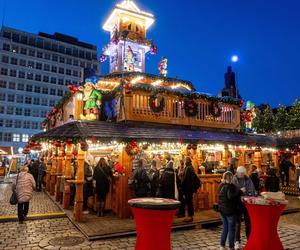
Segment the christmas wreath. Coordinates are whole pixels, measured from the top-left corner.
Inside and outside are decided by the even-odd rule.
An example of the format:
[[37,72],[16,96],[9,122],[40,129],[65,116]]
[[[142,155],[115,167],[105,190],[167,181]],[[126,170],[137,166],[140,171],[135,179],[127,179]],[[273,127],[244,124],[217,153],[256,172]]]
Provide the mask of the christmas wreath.
[[[162,112],[165,106],[165,99],[159,95],[158,94],[154,94],[150,96],[149,101],[149,105],[152,111],[152,112],[157,113],[158,113]],[[157,106],[156,101],[156,99],[158,104]]]
[[184,102],[184,108],[186,116],[191,117],[193,117],[197,115],[198,111],[198,106],[194,99],[186,99]]
[[212,101],[210,107],[210,114],[214,117],[219,117],[221,115],[222,107],[221,103],[217,101]]
[[128,145],[125,146],[125,150],[126,152],[129,156],[133,156],[137,154],[138,150],[138,145],[136,141],[132,141],[126,144]]

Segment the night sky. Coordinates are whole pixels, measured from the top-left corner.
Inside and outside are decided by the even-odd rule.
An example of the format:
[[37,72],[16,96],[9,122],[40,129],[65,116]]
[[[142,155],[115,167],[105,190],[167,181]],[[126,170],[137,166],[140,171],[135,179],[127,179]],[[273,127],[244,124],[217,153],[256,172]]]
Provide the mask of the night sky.
[[[189,0],[183,1],[177,0],[135,0],[136,4],[143,10],[153,13],[157,20],[148,32],[148,38],[153,38],[154,42],[158,47],[158,55],[148,57],[146,71],[157,74],[157,65],[162,55],[168,57],[168,76],[192,81],[196,87],[198,91],[213,94],[217,94],[223,87],[224,83],[223,76],[233,54],[239,55],[240,60],[234,67],[237,73],[240,91],[245,100],[253,100],[256,104],[269,103],[276,107],[279,103],[290,105],[300,94],[300,0]],[[49,33],[59,32],[78,37],[80,40],[94,44],[100,48],[109,41],[109,34],[102,30],[102,25],[115,4],[121,1],[109,0],[42,0],[0,0],[1,20],[5,11],[4,25],[34,33],[41,31]],[[107,73],[107,67],[104,67],[102,73]]]

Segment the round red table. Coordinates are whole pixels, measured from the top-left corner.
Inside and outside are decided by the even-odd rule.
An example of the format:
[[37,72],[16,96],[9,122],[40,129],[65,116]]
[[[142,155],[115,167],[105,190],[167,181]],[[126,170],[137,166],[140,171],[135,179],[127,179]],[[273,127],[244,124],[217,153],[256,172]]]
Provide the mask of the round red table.
[[[278,235],[277,229],[279,218],[287,203],[282,203],[271,201],[265,201],[265,204],[263,204],[263,198],[256,198],[252,197],[250,198],[242,198],[248,211],[251,223],[251,231],[250,236],[244,249],[245,250],[284,250],[283,246]],[[256,204],[258,199],[261,201]]]
[[172,223],[177,209],[180,205],[180,202],[176,200],[159,198],[136,198],[128,201],[134,216],[136,227],[137,236],[135,250],[171,250],[171,243],[170,239]]

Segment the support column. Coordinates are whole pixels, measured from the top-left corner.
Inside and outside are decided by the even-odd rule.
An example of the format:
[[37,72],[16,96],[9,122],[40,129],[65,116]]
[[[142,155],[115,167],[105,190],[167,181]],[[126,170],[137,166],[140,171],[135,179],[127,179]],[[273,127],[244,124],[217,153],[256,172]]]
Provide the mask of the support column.
[[202,152],[198,147],[197,152],[197,157],[198,165],[201,166],[203,162],[203,153]]
[[82,221],[83,219],[83,194],[84,174],[84,168],[85,152],[80,149],[80,145],[79,144],[78,155],[78,162],[76,178],[75,182],[76,184],[76,190],[74,208],[74,217],[76,221]]
[[226,168],[228,167],[229,161],[229,152],[228,145],[225,145],[223,155],[223,167]]
[[46,163],[47,168],[46,171],[46,191],[49,192],[50,192],[50,188],[51,174],[51,170],[52,164],[51,165],[52,152],[52,148],[51,150],[49,149],[48,149],[49,151]]
[[54,145],[53,150],[54,150],[52,156],[53,154],[52,161],[51,173],[50,186],[50,195],[54,195],[55,193],[56,174],[57,170],[57,149]]
[[279,159],[278,152],[276,151],[274,152],[272,152],[272,160],[274,163],[274,167],[278,169],[279,167]]
[[61,199],[61,194],[60,189],[62,174],[63,169],[63,165],[64,155],[63,157],[64,151],[62,150],[64,150],[63,146],[60,146],[58,149],[58,156],[57,173],[56,179],[55,192],[55,199],[56,201],[60,201]]
[[257,165],[255,166],[259,169],[257,170],[261,170],[262,157],[261,150],[260,148],[256,148],[254,153],[254,157],[253,161],[254,165]]
[[65,209],[69,209],[70,201],[70,183],[67,181],[70,180],[72,178],[71,173],[71,169],[72,151],[72,144],[68,143],[70,144],[67,143],[66,148],[66,156],[65,163],[64,180],[65,180],[63,198],[63,208]]
[[245,166],[245,154],[244,150],[237,151],[239,152],[238,162],[238,166]]

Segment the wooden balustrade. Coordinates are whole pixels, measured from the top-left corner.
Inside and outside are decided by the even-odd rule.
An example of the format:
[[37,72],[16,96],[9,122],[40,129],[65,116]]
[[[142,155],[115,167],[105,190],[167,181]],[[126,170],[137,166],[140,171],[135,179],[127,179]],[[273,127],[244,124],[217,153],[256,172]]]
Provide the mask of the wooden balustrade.
[[162,112],[158,113],[152,112],[149,105],[149,100],[150,94],[146,92],[135,92],[132,94],[126,94],[124,98],[124,108],[118,110],[118,121],[127,120],[146,122],[154,122],[168,124],[196,126],[214,128],[219,128],[235,130],[239,129],[240,121],[240,106],[223,103],[221,115],[218,117],[213,117],[210,113],[210,107],[211,103],[208,101],[203,99],[196,100],[198,107],[198,113],[193,117],[186,116],[184,109],[184,104],[182,100],[180,100],[178,96],[162,95],[165,100],[165,106]]

